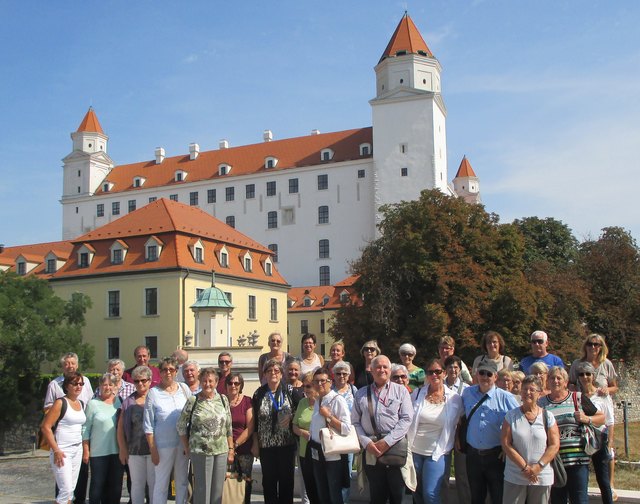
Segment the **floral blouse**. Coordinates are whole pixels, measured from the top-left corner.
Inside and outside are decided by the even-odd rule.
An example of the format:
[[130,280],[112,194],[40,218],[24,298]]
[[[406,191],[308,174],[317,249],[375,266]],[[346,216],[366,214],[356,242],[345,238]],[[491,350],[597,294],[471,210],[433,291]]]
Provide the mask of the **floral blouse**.
[[187,427],[191,417],[191,427],[189,437],[189,448],[191,452],[210,456],[228,453],[229,446],[227,438],[232,436],[232,425],[228,399],[224,398],[217,393],[210,399],[202,399],[199,395],[190,397],[184,407],[177,424],[177,431],[180,436],[187,435]]

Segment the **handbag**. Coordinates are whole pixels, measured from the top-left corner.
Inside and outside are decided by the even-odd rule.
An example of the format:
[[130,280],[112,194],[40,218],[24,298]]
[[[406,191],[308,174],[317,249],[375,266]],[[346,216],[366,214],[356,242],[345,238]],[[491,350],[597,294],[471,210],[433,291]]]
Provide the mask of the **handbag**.
[[[584,444],[583,448],[586,454],[590,456],[599,451],[603,447],[602,438],[602,432],[591,424],[581,424],[582,437]],[[575,411],[579,411],[577,400],[577,392],[572,392]]]
[[246,483],[244,478],[237,473],[227,473],[223,486],[222,495],[222,504],[243,504],[245,499]]
[[[550,465],[553,471],[554,477],[553,487],[558,488],[566,487],[567,477],[566,471],[560,456],[559,451],[555,456],[550,462]],[[548,429],[547,410],[543,407],[543,423],[546,435],[548,441]]]
[[319,434],[323,452],[325,456],[330,455],[338,455],[356,453],[360,452],[361,448],[357,434],[352,425],[347,435],[343,435],[331,427],[326,427],[321,429]]
[[[408,451],[408,440],[405,434],[405,436],[389,448],[385,453],[378,457],[377,461],[381,464],[392,467],[403,467],[406,463]],[[384,438],[379,432],[374,419],[371,395],[371,389],[372,385],[367,386],[367,392],[368,406],[371,424],[374,430],[375,435],[370,438],[375,441]]]
[[470,412],[468,418],[464,415],[461,417],[456,430],[455,437],[455,446],[457,451],[461,453],[466,453],[467,449],[467,432],[469,421],[473,415],[482,403],[488,398],[488,394],[485,394],[474,406]]

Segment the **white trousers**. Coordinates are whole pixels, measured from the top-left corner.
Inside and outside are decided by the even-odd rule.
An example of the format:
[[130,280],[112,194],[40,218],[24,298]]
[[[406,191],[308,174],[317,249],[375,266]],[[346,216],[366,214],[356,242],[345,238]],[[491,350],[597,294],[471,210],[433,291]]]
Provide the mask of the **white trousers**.
[[155,478],[155,467],[152,462],[150,455],[130,455],[128,461],[129,469],[131,480],[131,500],[132,504],[144,504],[145,500],[145,484],[148,485],[150,498],[153,497]]
[[73,494],[78,478],[83,453],[82,444],[78,444],[64,449],[65,458],[62,467],[58,467],[54,462],[54,458],[53,451],[50,451],[50,462],[56,483],[59,490],[56,499],[56,503],[61,504],[66,504],[73,500]]
[[188,475],[188,459],[185,455],[182,443],[175,447],[165,448],[158,448],[159,459],[159,463],[155,468],[155,481],[152,502],[155,504],[166,504],[168,488],[172,469],[175,482],[176,499],[175,500],[176,504],[186,504],[187,497]]

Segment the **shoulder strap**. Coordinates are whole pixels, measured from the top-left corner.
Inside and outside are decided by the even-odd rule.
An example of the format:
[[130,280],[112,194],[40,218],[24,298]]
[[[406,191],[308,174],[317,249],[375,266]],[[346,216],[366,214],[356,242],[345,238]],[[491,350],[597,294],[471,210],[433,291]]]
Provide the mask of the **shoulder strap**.
[[186,433],[187,438],[191,437],[190,436],[193,415],[197,405],[198,401],[198,394],[196,394],[193,406],[190,412],[189,420],[187,424]]
[[381,437],[379,433],[378,429],[376,425],[374,416],[373,411],[372,401],[371,394],[371,389],[372,385],[368,385],[370,386],[367,386],[367,391],[368,409],[370,417],[370,421],[375,434],[377,437]]
[[222,394],[218,393],[218,394],[223,405],[223,407],[227,408],[227,400],[225,398],[224,394]]
[[579,411],[579,409],[577,401],[577,392],[573,391],[572,394],[572,398],[575,410],[575,411]]
[[56,399],[62,401],[61,403],[61,407],[60,414],[58,418],[52,428],[52,432],[56,433],[55,432],[59,423],[66,413],[68,404],[66,400],[63,396],[62,398]]
[[488,394],[485,394],[476,404],[472,409],[470,412],[469,416],[467,418],[467,422],[468,422],[479,407],[487,398],[488,400]]

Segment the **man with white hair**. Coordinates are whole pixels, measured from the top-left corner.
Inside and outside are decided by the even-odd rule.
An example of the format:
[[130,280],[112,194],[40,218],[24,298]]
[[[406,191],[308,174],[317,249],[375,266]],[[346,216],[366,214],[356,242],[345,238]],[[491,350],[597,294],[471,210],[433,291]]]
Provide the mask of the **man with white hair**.
[[180,348],[173,352],[172,356],[177,360],[178,364],[175,381],[180,382],[184,382],[183,371],[183,366],[185,362],[189,360],[188,352],[185,350]]
[[564,367],[564,363],[561,358],[553,354],[547,352],[548,342],[548,336],[546,332],[540,330],[536,330],[530,335],[531,354],[523,358],[520,363],[520,369],[526,375],[530,374],[529,370],[532,365],[537,362],[543,362],[549,369],[554,366]]
[[[115,376],[116,380],[115,387],[117,388],[119,397],[123,401],[137,390],[133,384],[122,379],[125,368],[125,363],[120,359],[110,359],[107,364],[107,372]],[[94,395],[94,399],[100,397],[100,387],[97,388]]]

